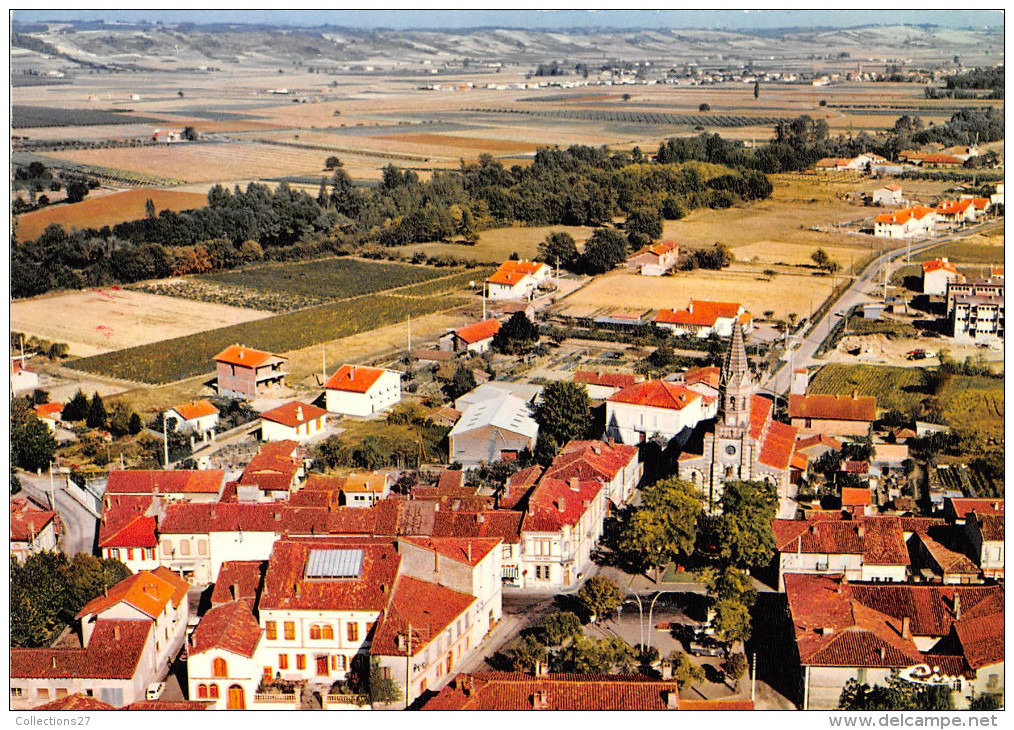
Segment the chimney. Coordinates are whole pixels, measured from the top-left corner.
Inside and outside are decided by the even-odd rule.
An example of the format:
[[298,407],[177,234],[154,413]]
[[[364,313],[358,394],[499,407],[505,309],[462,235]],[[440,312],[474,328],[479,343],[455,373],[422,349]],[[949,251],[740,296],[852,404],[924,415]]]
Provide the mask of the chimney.
[[908,640],[911,638],[910,617],[905,615],[902,619],[901,634],[901,638],[904,640]]
[[548,709],[548,700],[545,691],[541,690],[535,692],[532,699],[533,705],[533,709],[540,710]]
[[539,677],[544,676],[548,673],[548,665],[541,661],[542,660],[537,660],[535,664],[535,676]]
[[466,697],[471,695],[474,689],[473,685],[474,683],[473,677],[470,674],[462,684],[462,689],[463,693]]
[[55,670],[56,668],[56,658],[54,655],[51,659],[51,668]]
[[661,675],[662,680],[667,681],[672,679],[672,671],[673,667],[671,662],[667,660],[663,660],[660,665]]
[[382,594],[386,594],[387,590],[387,586],[386,583],[381,583],[380,586],[380,590]]
[[679,710],[679,697],[677,691],[667,691],[667,701],[666,710]]
[[477,523],[482,524],[486,522],[486,518],[484,514],[478,512],[477,517]]
[[956,622],[961,619],[961,607],[960,596],[956,589],[955,591],[953,601],[953,608]]
[[561,497],[558,499],[557,504],[558,511],[563,514],[566,510],[565,499]]
[[571,477],[569,481],[569,486],[572,491],[577,492],[580,490],[578,477]]
[[301,406],[302,405],[297,405],[296,412],[296,420],[301,422],[303,419],[303,412]]
[[229,587],[230,592],[231,600],[237,600],[238,594],[238,584],[234,583]]
[[404,635],[399,632],[396,636],[396,645],[399,650],[404,650],[406,644]]
[[601,445],[597,443],[593,446],[593,450],[595,454],[601,454]]
[[296,597],[302,596],[301,595],[301,587],[299,582],[294,582],[293,585],[293,592]]
[[[115,625],[114,624],[113,631],[113,639],[118,641],[120,638],[120,627]],[[54,661],[55,663],[55,658]]]
[[472,544],[470,540],[467,544],[467,555],[469,563],[473,562],[472,561]]
[[852,392],[852,396],[853,400],[859,399],[858,398],[858,392],[857,388],[854,388]]
[[108,597],[108,586],[104,585],[103,586],[103,593],[104,597]]
[[863,538],[865,533],[864,525],[858,524],[855,528],[857,536],[860,538]]

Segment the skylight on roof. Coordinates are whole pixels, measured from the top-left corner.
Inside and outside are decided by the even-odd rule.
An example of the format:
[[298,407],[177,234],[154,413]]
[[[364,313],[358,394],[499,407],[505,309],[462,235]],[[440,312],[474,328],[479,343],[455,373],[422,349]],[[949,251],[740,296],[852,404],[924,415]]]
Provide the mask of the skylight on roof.
[[361,577],[364,553],[363,549],[312,549],[309,553],[306,566],[305,577],[309,579],[348,579]]

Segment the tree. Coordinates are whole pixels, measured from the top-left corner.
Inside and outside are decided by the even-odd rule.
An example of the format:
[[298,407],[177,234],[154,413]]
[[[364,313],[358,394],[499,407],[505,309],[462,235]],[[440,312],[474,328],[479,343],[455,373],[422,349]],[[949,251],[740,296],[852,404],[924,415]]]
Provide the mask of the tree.
[[131,416],[134,415],[128,408],[121,403],[115,403],[108,418],[108,427],[111,434],[115,437],[119,438],[129,434]]
[[446,389],[449,397],[454,400],[471,391],[476,387],[476,381],[473,373],[473,369],[464,363],[460,363],[456,369]]
[[705,671],[683,652],[678,650],[670,653],[668,660],[672,665],[673,678],[681,689],[688,686],[705,681]]
[[200,137],[194,126],[186,126],[183,131],[182,135],[185,140],[190,141],[195,141]]
[[811,258],[818,267],[818,268],[822,269],[826,267],[830,261],[830,257],[828,255],[822,248],[818,248],[811,254]]
[[762,481],[727,481],[721,498],[722,514],[718,519],[716,528],[720,555],[727,563],[740,567],[759,567],[767,564],[774,554],[775,543],[771,522],[777,513],[778,501],[775,485]]
[[998,693],[983,693],[973,698],[970,703],[969,709],[975,711],[988,711],[1003,709],[1003,696]]
[[128,424],[128,433],[131,435],[136,435],[142,431],[143,425],[140,416],[136,412],[132,412]]
[[595,231],[585,244],[585,248],[581,258],[581,269],[588,274],[599,274],[610,270],[626,259],[628,249],[627,243],[621,234],[612,228],[600,228]]
[[49,403],[49,393],[43,389],[37,388],[33,390],[30,400],[33,405],[41,405]]
[[643,208],[631,212],[626,218],[625,227],[631,248],[640,248],[661,237],[663,229],[662,212],[658,209],[647,209]]
[[545,387],[542,394],[542,402],[537,408],[535,417],[540,427],[539,435],[553,440],[557,446],[562,446],[572,440],[586,438],[592,426],[590,403],[586,389],[582,384],[565,381],[554,381]]
[[937,711],[953,709],[953,701],[950,687],[939,685],[922,685],[905,681],[895,669],[885,686],[876,685],[872,687],[855,679],[850,679],[843,688],[839,701],[838,709],[847,710],[922,710]]
[[621,639],[615,638],[595,640],[581,635],[561,650],[552,656],[552,668],[554,672],[589,674],[606,674],[615,670],[626,673],[633,669],[636,663],[633,649]]
[[528,319],[525,313],[520,311],[514,313],[493,336],[492,347],[499,352],[507,354],[520,354],[526,352],[537,344],[539,336],[538,327]]
[[701,103],[699,106],[699,112],[709,112],[711,109],[710,105],[707,103]]
[[10,492],[11,496],[18,494],[22,489],[20,478],[15,467],[12,463],[9,470],[10,472]]
[[18,419],[12,418],[10,437],[11,456],[13,463],[19,467],[28,471],[35,471],[48,468],[56,451],[57,443],[52,431],[33,412],[29,412],[24,418]]
[[548,649],[533,637],[529,636],[517,639],[508,646],[504,653],[505,657],[510,664],[514,671],[523,672],[534,671],[537,662],[545,662],[548,656]]
[[550,647],[558,647],[577,637],[582,635],[581,623],[577,615],[571,612],[557,612],[544,618],[540,626]]
[[71,399],[66,403],[62,412],[62,420],[69,422],[77,422],[85,419],[87,415],[89,403],[87,396],[79,389]]
[[742,653],[737,652],[731,654],[722,662],[721,667],[726,676],[735,683],[745,674],[748,668],[748,661],[746,656]]
[[552,266],[558,265],[570,270],[574,269],[580,257],[574,238],[567,231],[558,231],[549,234],[539,246],[538,253],[538,259]]
[[622,604],[622,595],[619,587],[613,580],[600,576],[594,576],[586,581],[578,592],[577,597],[582,606],[587,610],[593,621],[600,617],[610,614]]
[[343,164],[341,160],[336,156],[333,155],[326,158],[325,163],[325,169],[330,170],[334,170],[338,168],[342,168]]
[[746,572],[737,568],[727,566],[723,568],[716,568],[710,567],[701,572],[701,579],[706,587],[708,596],[714,601],[723,600],[733,600],[738,601],[749,607],[754,604],[757,594],[750,577]]
[[388,704],[396,702],[402,698],[402,693],[395,679],[389,676],[385,677],[378,658],[371,656],[369,668],[369,693],[371,704]]
[[74,203],[82,201],[89,191],[87,183],[80,179],[76,178],[69,181],[66,186],[67,190],[66,199],[68,203]]
[[630,93],[624,93],[622,96],[622,100],[625,101],[629,101],[632,97]]
[[645,564],[656,569],[656,583],[660,578],[660,569],[672,561],[684,560],[693,553],[697,535],[697,523],[702,511],[700,495],[692,485],[671,477],[645,488],[642,494],[642,506],[636,509],[622,532],[619,543],[620,549],[631,562]]
[[759,91],[760,87],[759,80],[754,83],[753,93],[754,97],[756,100],[759,96]]
[[107,413],[101,396],[95,391],[90,402],[86,416],[86,425],[90,428],[100,429],[105,428],[107,421]]
[[748,607],[740,601],[732,599],[721,599],[714,606],[715,615],[714,624],[715,636],[718,640],[730,644],[739,641],[745,641],[750,637],[751,629],[751,621]]

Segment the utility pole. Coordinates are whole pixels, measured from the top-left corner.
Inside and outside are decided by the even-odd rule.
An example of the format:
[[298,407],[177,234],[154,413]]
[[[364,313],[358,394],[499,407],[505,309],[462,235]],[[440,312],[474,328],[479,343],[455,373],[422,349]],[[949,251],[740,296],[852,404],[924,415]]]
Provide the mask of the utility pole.
[[326,369],[326,348],[324,344],[321,345],[322,359],[322,382],[326,384],[327,380]]
[[411,318],[411,314],[408,314],[408,350],[410,354],[412,350],[412,339]]
[[482,320],[485,321],[487,317],[486,312],[486,283],[484,280],[483,285],[483,293],[482,297],[483,307],[482,316]]
[[752,667],[751,690],[751,701],[754,702],[756,698],[756,677],[757,653],[755,652],[752,658]]
[[163,430],[164,452],[164,465],[167,469],[169,465],[168,433],[168,426],[164,418],[163,423]]
[[411,701],[411,671],[412,649],[412,627],[410,622],[408,628],[408,647],[406,659],[406,682],[405,707],[407,710]]
[[49,472],[50,480],[50,498],[51,508],[54,512],[57,511],[56,503],[55,498],[55,487],[53,473],[53,468],[54,462],[51,460]]

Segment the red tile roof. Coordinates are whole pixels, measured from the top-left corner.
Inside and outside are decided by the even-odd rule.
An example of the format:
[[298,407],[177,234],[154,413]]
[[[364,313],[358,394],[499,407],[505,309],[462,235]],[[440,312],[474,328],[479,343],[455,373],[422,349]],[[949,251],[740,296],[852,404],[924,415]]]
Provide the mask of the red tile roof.
[[841,471],[851,474],[864,475],[869,473],[869,462],[865,461],[851,460],[842,462]]
[[1005,639],[1005,625],[1003,611],[985,616],[959,621],[955,626],[955,632],[963,650],[964,656],[970,667],[975,670],[1004,662]]
[[749,321],[749,315],[745,321],[740,316],[741,304],[736,302],[718,302],[703,300],[691,300],[687,309],[676,311],[669,309],[661,309],[655,317],[655,323],[708,327],[713,327],[719,318],[730,319],[740,318],[741,322]]
[[679,704],[679,709],[686,711],[751,711],[755,709],[754,702],[749,699],[680,699]]
[[1000,542],[1004,541],[1005,536],[1004,531],[1004,515],[1000,514],[991,514],[979,515],[976,511],[976,520],[979,524],[979,528],[983,541]]
[[87,603],[77,614],[77,618],[92,615],[97,615],[120,603],[125,603],[156,620],[170,603],[177,608],[186,597],[190,585],[166,567],[161,566],[152,571],[143,570],[130,576]]
[[958,271],[955,265],[946,259],[935,259],[922,264],[923,273],[926,274],[940,270],[946,271],[957,275]]
[[663,241],[658,243],[652,244],[644,247],[632,254],[631,258],[644,254],[652,254],[656,256],[660,256],[673,251],[678,251],[678,243],[674,241]]
[[389,473],[385,472],[362,472],[348,475],[341,491],[352,493],[383,493],[388,487],[391,481],[391,477]]
[[687,385],[698,383],[703,383],[717,389],[720,385],[721,373],[721,368],[717,366],[708,366],[706,367],[696,367],[688,369],[683,376],[683,382]]
[[952,155],[940,153],[927,155],[922,158],[924,163],[939,164],[946,164],[959,165],[964,164],[962,160]]
[[25,542],[30,541],[49,525],[56,517],[56,513],[49,510],[41,509],[28,499],[22,498],[11,498],[10,505],[10,541]]
[[524,261],[508,260],[503,263],[494,274],[487,279],[487,282],[506,285],[513,286],[520,281],[526,276],[533,275],[543,268],[548,268],[546,264],[532,261]]
[[615,479],[620,472],[638,458],[638,451],[636,446],[615,443],[610,444],[599,441],[571,441],[560,451],[545,472],[544,477],[567,481],[575,476],[581,479],[595,479],[607,483]]
[[619,388],[629,387],[633,385],[637,382],[637,378],[634,374],[585,371],[584,370],[575,372],[574,381],[578,383],[582,383],[590,385],[596,385]]
[[[382,656],[408,656],[408,632],[411,628],[411,642],[412,656],[416,656],[437,639],[444,630],[451,625],[475,604],[477,599],[473,596],[438,585],[403,575],[398,578],[389,606],[377,628],[370,646],[370,654]],[[403,642],[399,645],[399,635]]]
[[355,365],[343,365],[327,382],[325,388],[332,390],[338,390],[346,392],[366,393],[386,371],[381,369]]
[[670,695],[678,696],[678,684],[673,680],[657,680],[637,675],[550,674],[537,677],[529,674],[493,672],[458,676],[442,689],[438,695],[427,702],[422,709],[439,711],[454,710],[504,711],[535,710],[590,711],[660,711],[668,709]]
[[98,543],[99,547],[132,547],[153,548],[157,546],[155,517],[145,516],[155,503],[152,495],[107,495],[103,502],[103,512],[100,524]]
[[510,510],[517,509],[528,496],[544,472],[544,468],[540,465],[536,464],[520,470],[507,479],[506,492],[501,494],[498,507],[503,510]]
[[574,527],[593,503],[599,499],[603,486],[599,481],[576,478],[565,481],[544,476],[529,497],[528,504],[528,512],[524,518],[522,530],[538,532],[557,532],[565,525]]
[[[259,609],[367,611],[380,611],[387,607],[398,574],[400,557],[394,544],[389,541],[372,541],[360,539],[317,539],[308,540],[280,540],[276,542],[269,562]],[[305,578],[306,563],[311,549],[363,549],[363,559],[360,578],[327,580]]]
[[296,427],[326,415],[327,411],[311,404],[293,401],[261,413],[261,418],[292,428]]
[[271,502],[260,503],[236,502],[220,503],[176,503],[168,505],[158,527],[159,534],[207,534],[211,532],[280,532],[281,515],[284,509],[284,504]]
[[773,400],[759,395],[753,395],[751,401],[750,422],[749,431],[750,437],[756,440],[760,439],[764,431],[765,426],[771,422],[771,416],[773,409]]
[[830,420],[873,421],[876,417],[876,398],[871,396],[856,397],[844,395],[789,395],[789,417]]
[[890,213],[886,213],[876,216],[875,222],[880,223],[885,223],[893,225],[901,225],[913,218],[920,220],[930,213],[934,213],[936,209],[923,206],[915,206],[906,208]]
[[871,504],[871,494],[869,488],[857,488],[843,487],[841,497],[842,505],[855,506],[866,506]]
[[477,565],[502,542],[500,538],[487,538],[431,537],[410,537],[400,538],[409,543],[425,549],[455,561],[467,564],[473,567]]
[[52,648],[24,649],[14,648],[10,650],[10,678],[55,679],[131,679],[137,670],[154,623],[148,620],[117,620],[101,619],[96,622],[87,647],[70,649]]
[[471,324],[454,331],[457,337],[469,344],[477,343],[491,338],[500,330],[501,324],[497,319],[491,318],[483,321]]
[[114,706],[82,693],[75,693],[36,707],[32,710],[45,712],[56,711],[93,712],[115,710]]
[[610,402],[622,403],[668,409],[681,410],[702,396],[682,385],[660,380],[650,380],[623,389],[608,398]]
[[173,410],[180,415],[183,419],[188,421],[211,415],[218,414],[219,410],[211,403],[207,400],[198,400],[190,403],[174,407]]
[[511,510],[489,510],[478,512],[453,512],[441,511],[436,514],[432,532],[434,537],[450,536],[461,537],[497,537],[514,544],[519,544],[524,516],[523,512]]
[[971,512],[975,512],[980,515],[991,514],[1004,514],[1004,498],[951,498],[950,503],[955,513],[958,518],[964,518]]
[[160,493],[165,494],[218,494],[224,482],[224,470],[114,470],[109,473],[105,494],[129,494],[140,495]]
[[282,356],[238,345],[231,345],[214,357],[214,361],[250,368],[256,368],[266,363],[269,359],[274,358],[286,359]]
[[817,446],[825,446],[834,450],[840,451],[842,447],[842,443],[833,437],[822,434],[815,434],[808,437],[798,439],[796,445],[796,451],[804,451]]
[[212,650],[221,650],[249,658],[253,657],[262,632],[261,628],[251,612],[251,605],[245,601],[239,600],[214,606],[203,616],[191,635],[187,650],[189,657]]
[[253,560],[236,560],[223,562],[216,577],[212,594],[210,599],[212,606],[228,603],[235,600],[243,600],[255,605],[260,592],[267,561]]
[[[280,447],[270,448],[268,444],[264,444],[257,455],[248,463],[239,480],[239,485],[245,486],[256,485],[261,491],[289,491],[302,466],[303,462],[302,458],[285,455],[292,451]],[[288,445],[296,442],[277,442],[277,445]]]
[[901,524],[897,518],[885,517],[867,517],[851,520],[786,520],[778,519],[771,521],[778,551],[788,553],[796,552],[805,553],[862,555],[864,563],[874,565],[909,565],[909,557]]
[[763,440],[758,458],[759,462],[771,467],[784,470],[788,468],[793,455],[798,428],[773,420],[768,427],[767,432]]
[[53,420],[58,420],[62,412],[64,406],[60,403],[46,403],[44,404],[39,404],[34,406],[34,410],[40,418],[47,418]]

